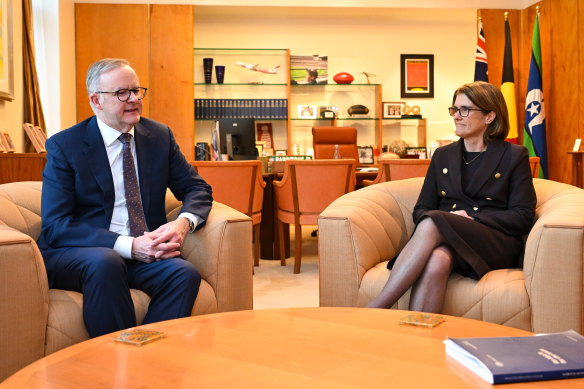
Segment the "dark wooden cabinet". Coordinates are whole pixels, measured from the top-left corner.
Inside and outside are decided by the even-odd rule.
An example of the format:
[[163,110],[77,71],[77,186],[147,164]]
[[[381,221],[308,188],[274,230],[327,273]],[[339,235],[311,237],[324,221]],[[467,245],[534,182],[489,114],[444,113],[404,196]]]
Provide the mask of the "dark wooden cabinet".
[[0,184],[22,181],[42,181],[42,174],[46,161],[46,154],[26,153],[0,153]]

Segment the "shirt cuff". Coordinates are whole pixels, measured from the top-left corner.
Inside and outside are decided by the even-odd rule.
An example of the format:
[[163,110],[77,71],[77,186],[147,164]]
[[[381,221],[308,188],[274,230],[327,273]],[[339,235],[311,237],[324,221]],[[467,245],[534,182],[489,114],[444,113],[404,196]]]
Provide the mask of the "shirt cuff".
[[182,217],[186,218],[191,221],[194,225],[195,229],[194,227],[192,230],[189,230],[189,233],[192,233],[200,223],[201,222],[201,218],[196,215],[193,214],[188,212],[183,212],[178,215],[177,219]]
[[134,237],[120,235],[117,239],[114,245],[113,250],[117,252],[121,257],[128,259],[132,259],[132,246]]

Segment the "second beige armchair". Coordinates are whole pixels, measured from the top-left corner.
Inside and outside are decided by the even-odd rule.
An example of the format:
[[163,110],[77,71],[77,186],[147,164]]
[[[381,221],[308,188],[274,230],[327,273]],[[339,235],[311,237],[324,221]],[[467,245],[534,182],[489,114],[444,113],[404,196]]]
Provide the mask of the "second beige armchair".
[[[566,184],[540,179],[533,179],[537,195],[536,222],[527,238],[522,268],[496,270],[489,272],[478,281],[453,273],[449,280],[443,313],[501,324],[534,332],[553,332],[571,329],[583,333],[584,280],[584,190]],[[412,212],[423,182],[423,178],[413,178],[370,186],[345,195],[333,202],[318,218],[319,238],[320,306],[364,306],[381,291],[388,277],[387,260],[399,253],[413,232]],[[393,308],[408,309],[409,297],[408,291]]]

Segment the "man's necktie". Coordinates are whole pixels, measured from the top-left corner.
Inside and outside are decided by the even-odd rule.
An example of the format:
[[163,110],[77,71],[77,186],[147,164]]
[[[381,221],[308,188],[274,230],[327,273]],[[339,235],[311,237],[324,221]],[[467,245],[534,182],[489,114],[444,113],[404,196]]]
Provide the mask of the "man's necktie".
[[126,202],[128,213],[130,229],[130,235],[134,237],[141,236],[146,230],[146,226],[144,212],[141,201],[134,161],[130,147],[130,142],[132,135],[128,133],[123,133],[119,138],[123,145],[123,168],[124,186]]

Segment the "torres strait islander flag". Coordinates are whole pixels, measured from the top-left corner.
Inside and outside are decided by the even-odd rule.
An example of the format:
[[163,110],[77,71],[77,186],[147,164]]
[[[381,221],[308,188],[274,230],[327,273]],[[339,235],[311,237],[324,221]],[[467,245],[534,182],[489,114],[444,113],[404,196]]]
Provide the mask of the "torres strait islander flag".
[[510,27],[506,15],[505,17],[505,39],[504,60],[501,90],[506,102],[509,118],[509,133],[506,140],[512,143],[518,143],[517,115],[514,79],[512,53]]
[[488,82],[488,68],[486,48],[486,42],[485,37],[483,31],[483,26],[481,18],[479,18],[478,27],[477,45],[475,63],[475,68],[474,81],[481,81]]
[[546,127],[543,92],[542,89],[542,73],[541,50],[539,27],[539,14],[538,12],[535,22],[532,40],[532,51],[527,90],[525,106],[525,124],[523,142],[529,151],[530,157],[539,157],[540,161],[539,178],[548,178]]

